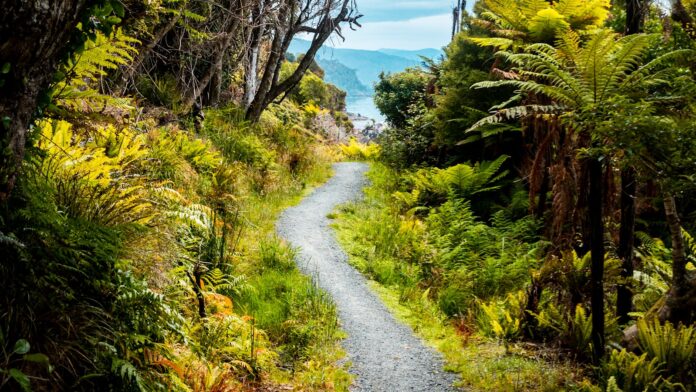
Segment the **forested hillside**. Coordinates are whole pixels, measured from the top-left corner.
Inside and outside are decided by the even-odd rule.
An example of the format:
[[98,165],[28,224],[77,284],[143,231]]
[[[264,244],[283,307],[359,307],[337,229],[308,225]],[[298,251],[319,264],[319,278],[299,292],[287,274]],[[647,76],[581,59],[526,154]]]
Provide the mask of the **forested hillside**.
[[[402,71],[406,68],[418,65],[421,61],[419,54],[435,57],[440,53],[436,50],[427,50],[420,52],[415,52],[392,50],[366,50],[342,48],[337,48],[326,46],[317,52],[316,57],[319,63],[335,61],[355,71],[360,82],[370,89],[376,81],[378,81],[380,73],[385,72],[389,73]],[[291,44],[289,50],[292,53],[306,53],[312,42],[300,39],[296,39]]]

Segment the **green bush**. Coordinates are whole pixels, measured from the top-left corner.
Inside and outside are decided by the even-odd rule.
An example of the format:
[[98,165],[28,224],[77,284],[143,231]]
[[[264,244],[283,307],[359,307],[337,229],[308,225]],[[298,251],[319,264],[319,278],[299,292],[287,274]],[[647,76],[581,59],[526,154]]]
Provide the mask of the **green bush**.
[[667,322],[662,326],[657,320],[651,321],[643,319],[638,322],[638,332],[639,344],[642,351],[648,354],[649,357],[656,359],[664,366],[668,373],[676,375],[679,379],[683,379],[693,366],[694,352],[696,349],[696,328],[680,325],[675,328],[671,323]]
[[602,365],[602,375],[607,380],[613,380],[616,386],[622,391],[628,392],[637,391],[657,391],[670,390],[669,385],[661,376],[662,367],[659,361],[655,358],[649,359],[646,353],[639,356],[625,349],[619,350],[613,349],[609,359]]

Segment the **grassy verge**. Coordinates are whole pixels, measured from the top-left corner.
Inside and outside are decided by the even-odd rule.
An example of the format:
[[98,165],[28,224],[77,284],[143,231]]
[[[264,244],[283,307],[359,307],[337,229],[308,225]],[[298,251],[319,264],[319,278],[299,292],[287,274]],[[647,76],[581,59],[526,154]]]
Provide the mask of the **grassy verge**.
[[234,299],[239,312],[254,317],[256,326],[265,333],[279,354],[279,366],[271,371],[270,378],[274,384],[286,384],[296,390],[337,391],[346,391],[351,381],[346,368],[337,364],[344,354],[339,344],[343,335],[338,326],[335,306],[330,297],[318,287],[312,279],[300,273],[295,264],[295,251],[275,235],[275,222],[283,210],[297,203],[317,186],[326,181],[332,174],[329,162],[324,162],[315,166],[299,181],[294,181],[266,195],[254,195],[243,201],[242,208],[243,219],[246,223],[234,256],[238,274],[248,277],[248,286]]
[[479,391],[541,391],[578,390],[590,385],[584,379],[583,370],[573,363],[562,360],[550,350],[530,344],[504,344],[480,335],[471,321],[477,311],[468,309],[468,317],[447,317],[435,301],[431,292],[443,270],[425,276],[434,276],[430,282],[422,279],[424,269],[434,269],[430,261],[429,250],[425,244],[428,233],[425,223],[414,216],[399,216],[397,209],[391,207],[391,195],[397,188],[395,175],[380,164],[373,164],[368,174],[373,184],[366,189],[366,198],[362,201],[345,205],[332,215],[339,242],[349,254],[351,264],[371,279],[371,286],[398,318],[412,327],[418,336],[442,353],[446,361],[446,369],[461,375],[460,386]]

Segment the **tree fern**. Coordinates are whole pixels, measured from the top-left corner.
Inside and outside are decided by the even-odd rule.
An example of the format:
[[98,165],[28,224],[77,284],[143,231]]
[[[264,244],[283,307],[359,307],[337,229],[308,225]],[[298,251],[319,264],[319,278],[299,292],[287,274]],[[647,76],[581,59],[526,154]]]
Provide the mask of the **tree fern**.
[[526,97],[544,97],[553,103],[549,105],[523,105],[498,109],[491,115],[474,124],[468,131],[474,130],[486,125],[529,117],[552,116],[562,116],[570,123],[579,125],[578,117],[586,113],[597,123],[596,110],[604,107],[608,101],[640,92],[645,95],[645,85],[659,80],[659,70],[671,59],[683,54],[682,50],[670,53],[643,65],[652,37],[648,35],[638,34],[624,37],[607,30],[599,30],[591,35],[586,44],[580,44],[579,36],[572,31],[561,34],[557,42],[558,48],[542,43],[530,45],[521,53],[502,51],[497,54],[513,66],[512,72],[506,73],[508,80],[490,81],[474,84],[471,88],[484,89],[510,86]]
[[549,2],[545,0],[482,0],[485,10],[477,24],[486,28],[493,37],[472,37],[471,40],[482,46],[488,46],[503,49],[511,49],[515,50],[532,41],[539,41],[551,43],[561,34],[570,31],[588,31],[602,25],[609,13],[610,0],[562,0],[554,2]]

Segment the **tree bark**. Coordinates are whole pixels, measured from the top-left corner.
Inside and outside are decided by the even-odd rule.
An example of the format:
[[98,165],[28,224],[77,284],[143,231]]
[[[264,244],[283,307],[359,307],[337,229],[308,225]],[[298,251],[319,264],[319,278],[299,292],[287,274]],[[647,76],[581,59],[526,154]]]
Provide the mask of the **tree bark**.
[[645,12],[647,8],[646,0],[626,0],[626,28],[625,30],[627,35],[636,34],[641,33],[645,16]]
[[266,29],[266,24],[264,20],[264,15],[265,0],[260,0],[258,5],[252,12],[252,25],[249,34],[249,44],[247,56],[247,60],[245,66],[245,85],[243,103],[245,110],[250,107],[254,99],[258,89],[257,85],[258,79],[258,71],[260,48]]
[[192,88],[184,97],[181,104],[183,111],[187,111],[192,107],[194,103],[208,87],[211,81],[215,76],[216,72],[222,72],[223,64],[225,57],[230,55],[229,48],[232,46],[233,40],[241,26],[241,21],[234,12],[243,5],[238,1],[233,1],[230,6],[230,20],[227,21],[221,39],[210,63],[203,73],[202,77],[199,79],[197,88]]
[[604,354],[604,293],[603,289],[604,271],[604,236],[603,213],[603,167],[602,162],[597,159],[591,159],[589,171],[589,179],[590,185],[588,205],[591,230],[591,303],[593,358],[596,364],[600,361]]
[[4,83],[0,91],[0,160],[0,201],[6,200],[13,189],[24,157],[27,132],[39,103],[39,98],[50,85],[53,76],[64,54],[72,32],[88,6],[95,2],[88,0],[58,0],[50,2],[38,0],[10,0],[3,3],[3,9],[0,15],[0,66],[9,64],[9,72],[0,76]]
[[198,311],[200,319],[205,319],[207,316],[206,308],[205,297],[202,291],[200,281],[201,283],[201,274],[195,269],[193,275],[187,271],[186,273],[191,283],[198,302]]
[[[289,91],[297,85],[312,64],[316,54],[330,36],[335,32],[339,33],[340,23],[346,22],[357,24],[356,20],[361,16],[350,17],[351,7],[351,0],[341,0],[340,10],[334,18],[331,14],[331,7],[334,2],[327,2],[324,10],[315,18],[320,18],[315,27],[302,26],[302,23],[307,22],[302,15],[308,11],[308,6],[299,11],[301,15],[295,15],[296,10],[296,4],[287,4],[279,10],[279,20],[276,24],[271,50],[257,91],[252,102],[248,107],[246,113],[246,118],[253,122],[257,122],[263,111],[276,99]],[[285,80],[279,82],[280,67],[293,37],[300,32],[309,32],[314,34],[310,48],[300,62],[297,69]]]
[[669,314],[665,317],[674,322],[682,322],[687,323],[691,321],[693,311],[692,307],[688,305],[689,297],[689,293],[693,288],[688,278],[686,266],[687,260],[680,219],[678,215],[675,199],[673,195],[665,195],[663,202],[665,211],[666,219],[670,231],[672,246],[672,286],[667,298],[666,304],[669,308]]
[[632,282],[634,269],[633,262],[634,249],[635,219],[636,176],[635,169],[629,167],[623,170],[621,174],[621,218],[619,238],[618,255],[621,261],[621,282],[618,286],[617,291],[617,314],[620,324],[627,324],[630,320],[629,314],[632,310],[633,292]]
[[[670,194],[664,194],[663,201],[666,218],[670,233],[672,245],[672,288],[645,314],[644,318],[649,319],[655,318],[661,322],[669,321],[675,324],[682,323],[689,325],[695,320],[696,310],[696,273],[689,273],[686,268],[687,260],[681,226],[674,197]],[[624,330],[623,344],[630,349],[635,348],[638,334],[638,328],[634,325]]]
[[[629,314],[632,310],[633,300],[632,283],[634,266],[633,265],[636,206],[635,202],[636,192],[636,170],[632,167],[626,167],[621,172],[621,217],[619,238],[618,255],[621,261],[621,282],[617,288],[617,301],[616,306],[618,319],[620,324],[627,324],[630,320]],[[629,35],[641,33],[647,5],[644,0],[626,0],[626,34]]]

